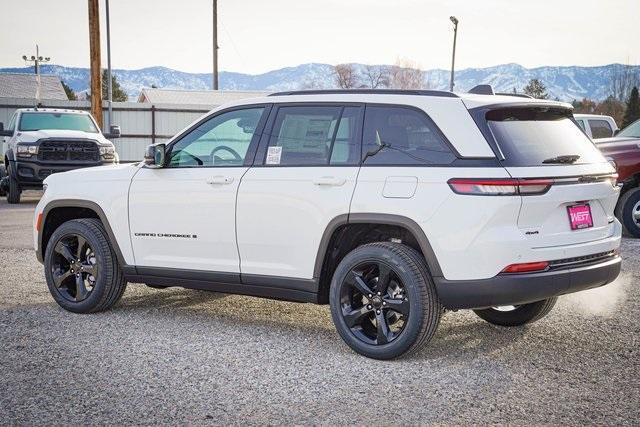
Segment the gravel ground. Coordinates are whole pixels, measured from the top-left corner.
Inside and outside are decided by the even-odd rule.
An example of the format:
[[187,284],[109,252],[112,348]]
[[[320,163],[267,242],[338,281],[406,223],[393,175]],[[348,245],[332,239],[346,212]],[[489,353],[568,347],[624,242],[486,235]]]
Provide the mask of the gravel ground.
[[82,316],[65,312],[54,303],[46,288],[42,268],[30,247],[33,197],[17,207],[0,200],[0,425],[180,424],[449,424],[571,424],[637,425],[640,419],[640,293],[636,284],[640,275],[640,240],[623,240],[624,273],[618,281],[606,287],[562,298],[550,315],[529,327],[512,329],[491,326],[467,311],[446,314],[433,341],[423,351],[408,358],[388,362],[374,361],[355,355],[342,342],[332,326],[328,307],[216,294],[177,288],[156,290],[132,283],[120,303],[109,312]]

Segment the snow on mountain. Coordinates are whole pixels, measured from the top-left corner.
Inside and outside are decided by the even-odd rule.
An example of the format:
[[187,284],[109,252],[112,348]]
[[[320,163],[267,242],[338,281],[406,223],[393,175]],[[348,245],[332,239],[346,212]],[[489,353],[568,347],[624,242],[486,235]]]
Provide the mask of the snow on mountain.
[[[511,92],[515,87],[520,93],[531,78],[538,78],[545,84],[550,97],[566,101],[585,98],[601,100],[607,97],[610,91],[610,78],[614,69],[623,65],[615,64],[592,67],[570,66],[559,67],[547,66],[529,69],[516,64],[505,64],[484,68],[469,68],[456,71],[456,91],[466,91],[478,84],[491,84],[496,92]],[[331,64],[309,63],[254,75],[224,71],[220,73],[220,88],[228,90],[262,90],[269,91],[292,90],[311,87],[320,88],[330,88],[334,86]],[[128,94],[131,100],[135,100],[143,87],[151,87],[200,90],[211,88],[211,73],[189,73],[158,66],[134,70],[114,69],[114,74],[123,88]],[[48,74],[56,74],[76,92],[87,91],[89,84],[89,72],[88,68],[68,67],[48,64],[42,66],[42,72]],[[426,84],[432,89],[448,89],[449,81],[449,70],[434,69],[425,71]],[[0,72],[26,73],[33,72],[32,66],[22,68],[0,68]],[[362,70],[365,65],[355,64],[357,70]],[[640,74],[640,66],[633,66],[636,72]]]

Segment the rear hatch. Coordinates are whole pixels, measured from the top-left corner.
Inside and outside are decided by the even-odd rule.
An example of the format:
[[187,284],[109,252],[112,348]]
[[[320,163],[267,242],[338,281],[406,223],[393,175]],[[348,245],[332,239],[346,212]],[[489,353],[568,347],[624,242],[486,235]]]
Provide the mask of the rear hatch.
[[517,222],[518,226],[531,241],[532,247],[541,248],[577,244],[609,238],[614,233],[614,210],[619,191],[616,185],[615,170],[586,135],[578,127],[573,120],[571,109],[554,104],[546,105],[527,104],[489,110],[485,113],[486,124],[497,145],[496,149],[503,165],[512,177],[526,181],[536,179],[536,185],[521,188],[530,188],[532,192],[521,191],[521,207]]

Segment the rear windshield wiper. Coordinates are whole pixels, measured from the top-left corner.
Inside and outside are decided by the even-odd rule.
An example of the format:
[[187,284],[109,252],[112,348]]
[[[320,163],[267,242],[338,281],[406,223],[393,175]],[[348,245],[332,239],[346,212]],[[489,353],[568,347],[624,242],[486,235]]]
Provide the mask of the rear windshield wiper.
[[562,155],[560,156],[554,157],[543,160],[542,163],[547,164],[571,164],[576,162],[580,157],[579,155]]

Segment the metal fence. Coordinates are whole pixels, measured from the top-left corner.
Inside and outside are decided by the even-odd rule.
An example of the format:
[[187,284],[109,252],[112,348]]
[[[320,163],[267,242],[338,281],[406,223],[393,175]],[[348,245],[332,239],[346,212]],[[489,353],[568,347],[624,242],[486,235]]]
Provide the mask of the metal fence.
[[[141,160],[147,145],[167,140],[215,106],[172,104],[153,104],[130,102],[113,102],[112,107],[112,123],[121,127],[122,137],[113,141],[122,162]],[[5,98],[0,98],[0,121],[7,125],[14,111],[19,108],[30,108],[34,106],[32,100]],[[90,101],[56,101],[42,101],[42,108],[57,108],[61,109],[90,110]],[[107,103],[103,102],[103,122],[107,124]],[[3,143],[2,152],[3,154],[5,148]]]

